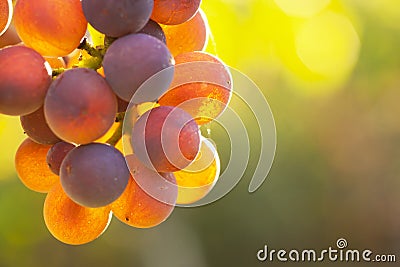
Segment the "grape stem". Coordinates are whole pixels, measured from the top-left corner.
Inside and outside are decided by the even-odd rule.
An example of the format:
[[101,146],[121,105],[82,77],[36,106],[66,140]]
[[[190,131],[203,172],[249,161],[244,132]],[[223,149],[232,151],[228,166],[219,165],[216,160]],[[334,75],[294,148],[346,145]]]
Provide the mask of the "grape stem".
[[55,68],[57,69],[53,69],[52,72],[52,76],[53,78],[59,75],[65,71],[65,68]]
[[120,112],[122,113],[118,113],[116,117],[115,122],[119,124],[117,128],[113,134],[106,142],[107,143],[113,146],[114,146],[120,141],[122,137],[123,121],[125,116],[125,112]]
[[95,48],[88,43],[86,38],[85,37],[77,48],[83,50],[87,51],[87,52],[90,56],[98,58],[103,59],[104,55],[103,49],[101,48]]

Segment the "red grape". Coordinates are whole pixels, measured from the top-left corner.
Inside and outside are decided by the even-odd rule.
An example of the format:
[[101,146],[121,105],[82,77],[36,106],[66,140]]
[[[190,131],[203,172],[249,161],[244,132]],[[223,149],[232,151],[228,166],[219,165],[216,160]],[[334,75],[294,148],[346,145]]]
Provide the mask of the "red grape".
[[82,68],[75,68],[66,71],[57,77],[50,87],[45,100],[44,110],[47,122],[54,133],[63,140],[68,142],[82,144],[89,143],[104,135],[114,122],[117,110],[117,100],[111,89],[103,77],[93,70]]
[[200,143],[200,139],[198,126],[192,117],[187,113],[181,109],[172,107],[162,106],[150,110],[143,114],[137,121],[133,128],[132,135],[132,144],[134,152],[139,159],[147,166],[160,172],[173,172],[184,168],[190,164],[195,158],[199,150]]
[[13,46],[0,49],[0,113],[11,115],[25,115],[33,112],[39,108],[43,103],[46,93],[51,82],[50,72],[51,73],[50,67],[46,66],[44,58],[33,49],[22,46]]
[[163,106],[176,106],[184,110],[190,114],[195,118],[198,124],[202,124],[207,123],[213,119],[217,118],[225,109],[229,102],[232,94],[232,78],[229,70],[224,63],[214,56],[204,52],[188,52],[180,55],[176,57],[176,63],[174,77],[170,88],[159,100],[159,104]]
[[199,8],[201,0],[154,0],[154,7],[151,16],[151,18],[159,23],[168,25],[172,25],[181,24],[193,17],[193,16]]
[[51,171],[57,175],[59,175],[62,162],[68,153],[74,148],[75,148],[75,145],[68,143],[62,141],[55,144],[51,147],[47,154],[46,161]]
[[21,124],[24,131],[31,139],[38,143],[43,144],[54,144],[61,141],[51,130],[48,125],[45,119],[44,113],[43,106],[31,114],[25,115],[20,117]]

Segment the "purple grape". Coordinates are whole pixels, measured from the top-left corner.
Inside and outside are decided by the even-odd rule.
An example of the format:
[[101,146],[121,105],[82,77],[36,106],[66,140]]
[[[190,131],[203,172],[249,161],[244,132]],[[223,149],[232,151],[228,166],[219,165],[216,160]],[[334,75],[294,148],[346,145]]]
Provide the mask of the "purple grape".
[[160,25],[156,22],[152,20],[147,21],[149,22],[137,33],[142,33],[150,35],[154,37],[155,37],[161,41],[166,44],[166,37],[163,30]]
[[57,175],[59,175],[62,162],[68,153],[74,148],[75,148],[75,145],[65,142],[62,141],[57,143],[51,147],[47,154],[46,160],[49,167],[51,171]]
[[79,146],[70,151],[65,158],[62,163],[60,171],[60,177],[62,186],[67,195],[76,203],[88,207],[100,207],[108,205],[117,199],[124,191],[129,180],[130,174],[123,155],[118,150],[111,146],[105,144],[95,143]]
[[110,37],[119,37],[136,32],[145,26],[151,15],[154,4],[154,0],[120,0],[116,1],[112,0],[82,0],[82,6],[85,17],[94,28]]
[[[139,87],[149,78],[160,71],[169,67],[173,66],[173,59],[166,45],[155,37],[145,34],[131,34],[118,39],[108,48],[103,61],[104,72],[107,80],[116,94],[122,99],[126,101],[130,101],[132,97]],[[163,84],[168,86],[156,88],[157,95],[150,94],[148,99],[144,99],[144,102],[150,102],[156,100],[168,87],[169,83],[172,79],[173,71],[166,73]]]

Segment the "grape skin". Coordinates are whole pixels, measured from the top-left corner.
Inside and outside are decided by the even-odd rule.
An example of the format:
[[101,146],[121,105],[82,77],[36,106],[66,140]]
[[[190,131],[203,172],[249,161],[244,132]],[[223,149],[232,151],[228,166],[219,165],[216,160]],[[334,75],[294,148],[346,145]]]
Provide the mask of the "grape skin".
[[[149,78],[160,71],[173,65],[173,59],[166,45],[156,38],[147,34],[131,34],[117,39],[108,49],[105,55],[103,62],[104,71],[106,79],[116,94],[122,99],[129,102],[138,88]],[[150,102],[157,99],[148,99],[143,102]],[[160,96],[166,88],[161,88]],[[172,80],[172,72],[171,77]]]
[[166,220],[170,215],[174,208],[177,196],[177,190],[175,178],[172,173],[166,173],[160,174],[145,167],[137,158],[134,154],[130,154],[126,159],[133,177],[130,178],[127,186],[124,192],[116,201],[111,204],[111,208],[115,217],[124,223],[131,226],[139,228],[148,228],[156,226]]
[[48,152],[46,157],[46,161],[51,171],[57,175],[59,175],[62,162],[68,153],[74,148],[75,148],[75,145],[68,143],[62,141],[57,143],[52,146]]
[[70,151],[65,158],[62,163],[60,171],[60,177],[62,185],[67,195],[76,203],[86,207],[100,207],[108,205],[118,198],[124,191],[129,178],[129,171],[123,156],[118,150],[111,146],[99,143],[91,143],[91,144],[79,146]]
[[26,46],[31,47],[44,56],[55,56],[53,57],[65,56],[71,53],[79,44],[86,31],[87,26],[87,22],[84,16],[80,0],[18,0],[15,7],[13,21],[19,36]]
[[233,81],[229,70],[224,63],[214,56],[205,52],[197,51],[181,54],[175,57],[176,63],[174,78],[170,88],[159,100],[159,104],[163,106],[175,106],[184,110],[194,117],[196,121],[199,125],[207,123],[216,118],[225,110],[232,96],[232,87]]
[[51,130],[63,140],[71,143],[84,144],[89,143],[104,135],[114,122],[117,110],[117,102],[116,97],[107,83],[104,78],[93,70],[82,68],[75,68],[66,71],[57,77],[50,87],[45,100],[44,108],[45,116]]
[[49,231],[55,238],[64,243],[72,245],[79,245],[88,243],[96,239],[106,230],[112,217],[109,206],[98,208],[89,208],[81,206],[72,201],[65,193],[60,183],[58,182],[47,195],[44,203],[43,212],[44,221]]
[[46,93],[51,82],[51,78],[49,74],[51,70],[46,66],[44,58],[34,50],[30,48],[22,46],[10,46],[0,50],[0,113],[8,115],[25,115],[31,113],[40,108],[43,103]]
[[208,40],[208,22],[205,14],[200,10],[194,15],[194,17],[187,21],[181,24],[177,25],[162,25],[162,28],[165,34],[167,46],[171,53],[174,57],[185,52],[200,51],[204,50],[207,44]]
[[43,144],[48,144],[48,145],[57,143],[57,142],[61,141],[51,130],[48,125],[45,119],[44,111],[43,106],[36,111],[30,114],[22,116],[20,118],[21,125],[27,135],[33,140],[38,143]]
[[22,142],[17,151],[15,157],[15,167],[18,175],[20,179],[26,187],[34,191],[42,193],[46,193],[53,187],[55,183],[59,181],[59,177],[51,172],[46,162],[46,157],[49,150],[52,147],[48,145],[42,145],[32,141],[29,137]]
[[194,162],[186,168],[174,173],[178,187],[178,195],[176,203],[179,204],[191,204],[205,197],[212,189],[219,178],[220,168],[220,161],[218,153],[212,142],[204,138],[202,140],[200,151]]
[[11,0],[0,0],[0,36],[7,30],[10,24],[13,10],[13,8]]
[[147,21],[149,22],[137,33],[142,33],[150,35],[157,38],[165,44],[166,44],[166,38],[163,30],[160,25],[156,22],[152,20]]
[[82,6],[85,16],[90,24],[98,31],[112,37],[119,37],[136,32],[145,26],[149,19],[153,8],[154,3],[153,0],[121,0],[117,1],[109,0],[82,0]]
[[139,159],[147,166],[160,172],[173,172],[184,168],[190,164],[195,158],[199,150],[200,140],[198,126],[192,117],[187,113],[181,109],[167,106],[161,106],[150,110],[143,114],[134,125],[131,139],[133,150]]
[[151,18],[159,23],[167,25],[174,25],[181,24],[187,21],[194,16],[194,15],[199,8],[201,1],[202,0],[154,0],[154,7],[151,16]]

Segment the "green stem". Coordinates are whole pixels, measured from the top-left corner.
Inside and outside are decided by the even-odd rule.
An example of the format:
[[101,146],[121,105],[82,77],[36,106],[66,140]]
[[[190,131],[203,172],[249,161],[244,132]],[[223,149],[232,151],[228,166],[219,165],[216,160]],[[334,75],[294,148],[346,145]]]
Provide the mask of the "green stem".
[[93,47],[88,43],[86,38],[85,37],[78,47],[78,49],[85,50],[90,56],[102,59],[104,56],[102,49],[97,49]]
[[125,112],[120,112],[122,113],[118,113],[116,117],[115,122],[119,124],[113,135],[105,142],[113,146],[115,146],[121,139],[122,138],[123,122],[125,114]]
[[65,68],[56,68],[58,69],[53,69],[52,72],[52,77],[54,78],[56,77],[65,71]]

